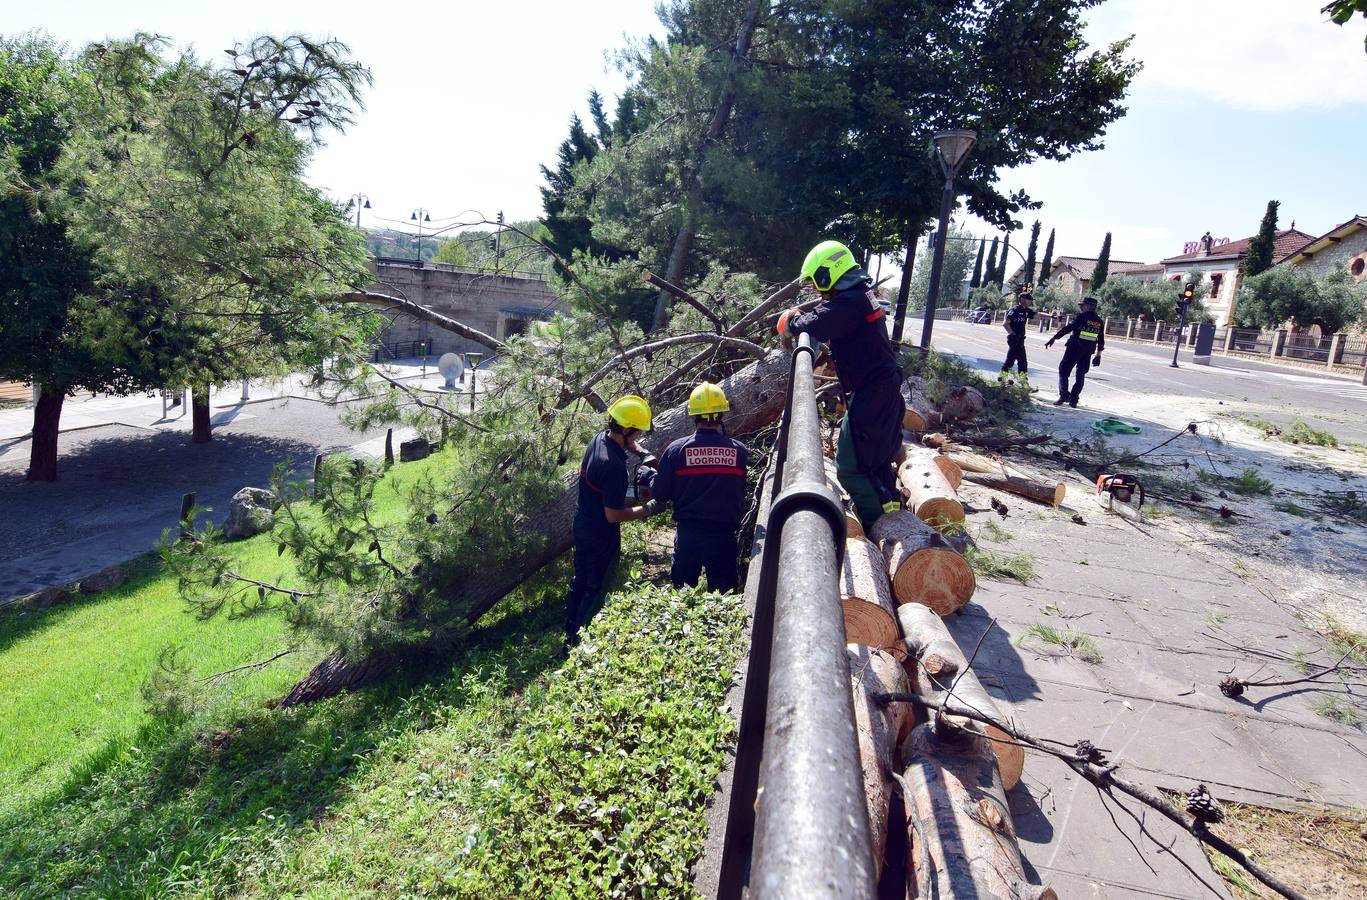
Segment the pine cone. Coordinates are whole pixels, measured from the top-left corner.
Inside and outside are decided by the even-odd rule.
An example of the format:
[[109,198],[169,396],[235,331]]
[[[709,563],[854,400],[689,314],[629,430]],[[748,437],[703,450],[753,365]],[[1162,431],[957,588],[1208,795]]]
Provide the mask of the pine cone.
[[1187,793],[1187,799],[1186,810],[1199,822],[1206,824],[1212,824],[1222,822],[1226,815],[1218,802],[1209,792],[1204,784],[1200,784],[1195,788]]
[[1228,676],[1221,681],[1219,685],[1219,689],[1225,696],[1233,699],[1242,696],[1247,685],[1239,679],[1232,676]]

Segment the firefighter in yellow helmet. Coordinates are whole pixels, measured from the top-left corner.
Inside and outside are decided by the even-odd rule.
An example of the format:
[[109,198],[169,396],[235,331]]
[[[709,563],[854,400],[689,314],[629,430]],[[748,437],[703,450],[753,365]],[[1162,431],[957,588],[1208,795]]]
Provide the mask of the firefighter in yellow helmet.
[[828,342],[841,387],[847,397],[847,411],[841,427],[836,456],[838,478],[855,505],[858,517],[866,532],[882,514],[902,508],[896,481],[895,460],[902,443],[902,424],[905,408],[900,388],[902,377],[888,333],[886,319],[868,274],[860,267],[848,247],[838,241],[824,241],[811,250],[799,275],[821,293],[822,303],[804,315],[796,307],[783,313],[778,322],[779,333],[808,333],[815,342]]
[[695,423],[695,434],[672,442],[661,455],[652,486],[652,509],[672,502],[676,531],[671,578],[675,586],[696,585],[705,569],[709,591],[733,592],[739,587],[737,533],[741,520],[746,489],[747,447],[726,435],[723,416],[731,407],[721,386],[703,381],[691,391],[687,408]]
[[620,524],[645,518],[649,513],[645,505],[628,504],[627,452],[645,455],[636,438],[650,430],[652,414],[648,401],[638,396],[628,395],[617,399],[607,409],[607,427],[591,439],[583,457],[579,474],[577,507],[573,525],[574,550],[572,579],[565,601],[567,642],[576,641],[579,631],[591,618],[620,556],[621,543]]

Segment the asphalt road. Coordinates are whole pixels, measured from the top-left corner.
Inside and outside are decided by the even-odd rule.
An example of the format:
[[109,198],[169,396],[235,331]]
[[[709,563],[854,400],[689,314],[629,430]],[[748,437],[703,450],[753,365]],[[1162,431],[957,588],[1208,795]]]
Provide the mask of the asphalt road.
[[[1209,366],[1193,364],[1190,350],[1179,351],[1178,368],[1170,368],[1172,347],[1114,341],[1108,344],[1101,367],[1090,370],[1082,398],[1103,406],[1126,395],[1174,396],[1230,403],[1231,414],[1242,415],[1256,405],[1256,416],[1282,426],[1298,416],[1333,432],[1341,442],[1367,444],[1367,388],[1358,379],[1315,374],[1243,359],[1214,356]],[[1005,357],[1005,333],[1001,325],[973,325],[961,322],[936,322],[932,344],[937,350],[952,352],[986,373],[996,373]],[[1032,382],[1051,403],[1056,389],[1062,342],[1047,350],[1043,345],[1049,335],[1027,330],[1027,344]],[[921,320],[908,320],[908,333],[919,337]]]

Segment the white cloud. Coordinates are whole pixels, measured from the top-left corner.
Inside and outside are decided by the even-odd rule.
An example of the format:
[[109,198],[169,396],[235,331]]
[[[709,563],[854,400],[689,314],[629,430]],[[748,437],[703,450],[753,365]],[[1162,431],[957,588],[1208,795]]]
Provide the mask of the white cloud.
[[1325,0],[1121,0],[1101,8],[1093,21],[1092,40],[1135,34],[1132,53],[1146,65],[1135,86],[1161,87],[1239,108],[1262,112],[1275,112],[1303,108],[1333,108],[1362,102],[1367,95],[1367,57],[1363,43],[1367,20],[1357,17],[1344,27],[1327,22],[1320,10]]

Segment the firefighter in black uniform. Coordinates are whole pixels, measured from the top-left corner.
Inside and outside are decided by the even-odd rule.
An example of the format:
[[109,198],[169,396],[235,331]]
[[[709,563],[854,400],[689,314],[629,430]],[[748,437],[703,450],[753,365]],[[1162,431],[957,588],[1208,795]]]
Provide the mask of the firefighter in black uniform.
[[1032,307],[1033,301],[1032,287],[1026,283],[1017,287],[1017,303],[1006,315],[1004,325],[1007,335],[1008,352],[998,376],[999,381],[1006,381],[1012,363],[1016,364],[1020,383],[1029,388],[1025,335],[1026,325],[1036,314]]
[[849,248],[837,241],[825,241],[813,248],[805,260],[800,277],[810,281],[822,294],[822,301],[813,311],[803,314],[796,307],[782,313],[778,323],[779,333],[808,334],[817,342],[828,342],[842,390],[847,394],[847,412],[842,423],[836,455],[838,479],[855,504],[857,515],[866,532],[882,514],[902,508],[893,464],[901,446],[904,403],[900,388],[902,378],[886,326],[885,314],[872,287],[872,279],[857,264]]
[[576,512],[573,525],[573,576],[565,601],[565,625],[567,642],[575,642],[580,629],[592,617],[595,605],[603,594],[610,575],[620,555],[621,545],[620,523],[644,518],[651,513],[646,505],[627,505],[627,451],[642,453],[635,439],[651,428],[651,410],[646,400],[634,395],[618,398],[609,408],[607,428],[590,439],[581,464]]
[[652,513],[672,501],[676,530],[671,578],[674,586],[696,585],[705,569],[709,591],[732,592],[738,588],[737,551],[737,531],[742,517],[745,494],[748,451],[743,444],[725,435],[722,416],[731,409],[722,387],[705,381],[694,388],[688,400],[688,411],[697,425],[694,435],[673,441],[661,455],[650,489],[652,497],[649,505]]
[[[1068,335],[1063,358],[1059,367],[1059,398],[1054,405],[1058,406],[1066,403],[1073,408],[1077,407],[1087,372],[1092,365],[1101,366],[1101,354],[1104,349],[1104,322],[1096,313],[1097,302],[1094,298],[1084,297],[1080,304],[1080,311],[1072,322],[1059,329],[1046,343],[1047,348],[1064,335]],[[1076,369],[1076,376],[1073,385],[1069,390],[1069,376]]]

